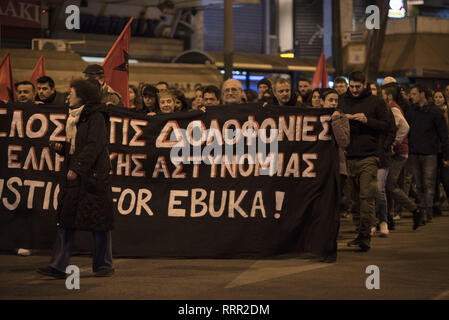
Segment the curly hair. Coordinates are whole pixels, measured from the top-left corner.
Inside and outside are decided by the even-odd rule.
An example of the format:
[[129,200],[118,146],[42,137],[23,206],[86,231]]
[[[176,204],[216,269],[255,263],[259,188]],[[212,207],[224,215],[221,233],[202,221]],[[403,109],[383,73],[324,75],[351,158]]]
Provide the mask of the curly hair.
[[78,98],[81,100],[82,104],[90,105],[97,104],[101,103],[101,98],[100,91],[91,81],[78,79],[70,82],[70,87],[74,89]]

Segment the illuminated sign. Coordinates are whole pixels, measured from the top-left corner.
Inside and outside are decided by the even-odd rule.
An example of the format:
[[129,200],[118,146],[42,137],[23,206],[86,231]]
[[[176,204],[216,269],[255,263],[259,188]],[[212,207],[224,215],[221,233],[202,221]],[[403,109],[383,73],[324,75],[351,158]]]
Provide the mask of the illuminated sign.
[[388,17],[391,18],[404,18],[406,15],[406,0],[390,0],[389,5],[389,10]]

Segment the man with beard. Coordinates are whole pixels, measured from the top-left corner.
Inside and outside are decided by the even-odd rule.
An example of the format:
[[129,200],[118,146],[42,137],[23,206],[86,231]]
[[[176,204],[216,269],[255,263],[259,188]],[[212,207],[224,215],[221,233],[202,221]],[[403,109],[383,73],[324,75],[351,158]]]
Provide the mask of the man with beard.
[[312,91],[311,81],[305,78],[301,78],[298,82],[298,91],[302,98],[302,102],[305,103],[307,102]]
[[370,249],[371,228],[376,225],[377,172],[379,168],[380,162],[379,157],[381,152],[380,145],[382,137],[389,133],[389,114],[385,103],[381,98],[372,95],[370,89],[366,88],[365,75],[359,71],[354,71],[349,76],[349,91],[342,97],[340,109],[350,121],[350,145],[346,148],[347,158],[348,177],[353,185],[356,196],[355,200],[359,205],[353,217],[355,223],[357,227],[358,234],[357,238],[349,242],[348,246],[359,246],[362,252]]
[[273,89],[274,93],[274,95],[279,105],[284,106],[302,106],[302,104],[301,103],[297,103],[297,99],[296,95],[292,92],[291,87],[290,81],[286,79],[282,78],[279,78],[275,80]]

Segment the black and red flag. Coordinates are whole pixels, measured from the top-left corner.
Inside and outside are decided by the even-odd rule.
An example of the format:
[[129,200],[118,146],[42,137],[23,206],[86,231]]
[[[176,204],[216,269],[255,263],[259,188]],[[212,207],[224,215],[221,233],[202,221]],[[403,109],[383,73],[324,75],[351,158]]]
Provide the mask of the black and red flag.
[[130,27],[133,20],[133,16],[126,25],[106,57],[102,64],[104,69],[105,81],[107,84],[121,96],[124,106],[129,107],[129,90],[128,83],[129,79],[128,75],[129,69],[128,61],[129,57],[129,47],[131,35],[131,29]]

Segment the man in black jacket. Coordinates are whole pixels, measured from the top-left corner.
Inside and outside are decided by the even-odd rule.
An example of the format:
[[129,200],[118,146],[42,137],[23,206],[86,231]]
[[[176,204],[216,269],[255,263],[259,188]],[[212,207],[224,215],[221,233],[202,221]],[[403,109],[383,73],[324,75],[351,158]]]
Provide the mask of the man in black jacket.
[[[432,221],[432,211],[435,188],[437,169],[437,157],[441,146],[443,154],[443,162],[446,167],[449,163],[449,145],[448,128],[442,111],[432,103],[428,103],[431,93],[429,89],[420,85],[416,85],[411,91],[412,105],[406,114],[406,118],[410,126],[409,139],[409,146],[410,160],[412,171],[416,181],[418,196],[420,202],[419,206],[426,212],[427,222]],[[426,220],[423,215],[421,223],[425,224]]]
[[302,106],[302,104],[301,103],[297,103],[297,97],[295,93],[291,91],[291,86],[290,81],[284,78],[277,78],[274,82],[273,89],[274,95],[277,101],[276,105],[285,106]]
[[365,87],[365,78],[362,72],[356,71],[349,74],[349,89],[345,95],[341,98],[341,110],[350,120],[350,132],[351,140],[349,145],[346,149],[347,153],[347,161],[349,178],[354,187],[356,198],[355,200],[359,202],[358,210],[354,214],[354,221],[357,226],[358,234],[357,238],[347,244],[350,246],[359,246],[363,252],[370,249],[370,233],[371,229],[376,223],[376,208],[375,204],[377,192],[377,173],[379,166],[379,159],[380,143],[383,136],[387,135],[390,130],[389,125],[387,108],[384,101],[376,96],[371,95],[370,89]]
[[40,104],[50,104],[65,105],[65,94],[56,91],[55,84],[54,80],[50,77],[46,76],[43,76],[37,79],[37,92],[35,100],[35,103]]

